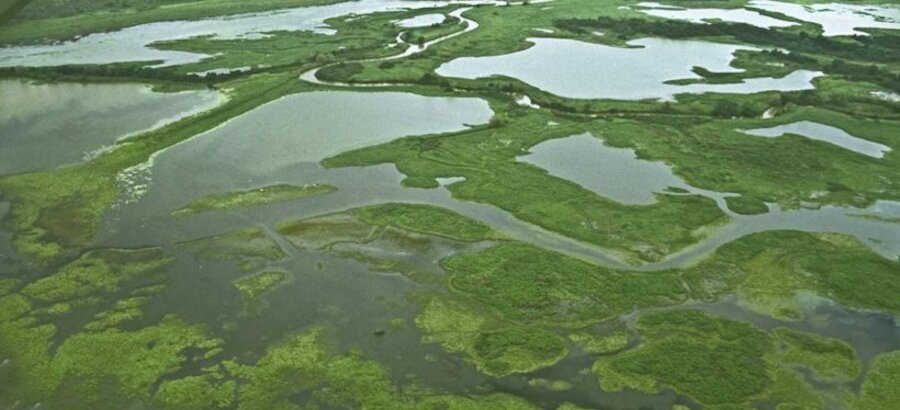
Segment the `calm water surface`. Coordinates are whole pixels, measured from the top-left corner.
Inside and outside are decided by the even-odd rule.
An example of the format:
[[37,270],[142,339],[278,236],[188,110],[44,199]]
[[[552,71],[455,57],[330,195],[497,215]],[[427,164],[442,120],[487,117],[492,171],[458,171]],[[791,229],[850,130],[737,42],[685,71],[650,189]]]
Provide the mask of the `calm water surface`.
[[120,138],[154,128],[213,107],[221,102],[222,97],[218,92],[205,90],[170,93],[153,92],[150,86],[135,84],[91,84],[59,83],[39,85],[17,80],[0,80],[0,175],[21,172],[43,170],[80,161],[93,152],[112,145]]
[[782,20],[763,15],[757,12],[740,8],[734,9],[696,8],[684,9],[676,7],[666,6],[658,3],[648,2],[643,2],[638,4],[640,6],[637,10],[643,13],[654,16],[672,19],[684,20],[696,23],[705,23],[712,20],[719,20],[729,22],[733,22],[744,23],[763,28],[786,27],[797,25],[797,23]]
[[740,131],[746,134],[761,137],[775,138],[790,134],[798,135],[815,140],[826,142],[860,154],[875,158],[881,158],[887,153],[891,151],[890,147],[850,135],[842,129],[810,121],[801,121],[793,123],[767,128],[752,129]]
[[438,13],[434,13],[432,14],[425,14],[399,21],[396,23],[399,27],[408,28],[426,27],[435,24],[439,24],[446,20],[446,15]]
[[[282,31],[308,31],[324,34],[333,34],[334,30],[325,25],[325,19],[350,14],[365,14],[384,11],[438,7],[454,3],[442,1],[362,0],[327,5],[290,9],[272,12],[256,13],[188,21],[159,22],[139,25],[112,32],[91,34],[76,40],[51,45],[20,46],[0,48],[0,66],[51,66],[69,64],[102,64],[118,62],[161,61],[163,66],[193,63],[211,56],[195,53],[159,50],[149,47],[153,43],[203,36],[211,36],[216,39],[254,39],[269,32]],[[470,0],[459,4],[475,4],[488,1]]]
[[458,58],[440,66],[436,72],[442,76],[472,79],[500,75],[519,79],[538,88],[563,97],[586,99],[602,98],[627,100],[656,99],[672,100],[677,93],[703,93],[710,92],[746,94],[772,90],[791,91],[813,89],[812,80],[822,74],[814,71],[798,70],[782,78],[751,78],[735,84],[706,84],[672,85],[665,82],[680,79],[700,79],[691,69],[697,65],[713,72],[736,73],[743,71],[730,65],[737,50],[754,50],[749,47],[706,42],[647,38],[629,42],[629,47],[614,47],[565,39],[531,38],[532,47],[515,53],[499,56]]

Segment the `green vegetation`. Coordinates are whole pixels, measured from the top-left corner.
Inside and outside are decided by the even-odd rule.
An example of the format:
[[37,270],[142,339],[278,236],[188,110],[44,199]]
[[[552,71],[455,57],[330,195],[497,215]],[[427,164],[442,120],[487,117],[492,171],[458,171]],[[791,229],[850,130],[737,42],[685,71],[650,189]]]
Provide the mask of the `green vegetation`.
[[497,376],[528,372],[551,365],[562,359],[568,353],[565,345],[560,337],[539,327],[505,324],[489,315],[474,310],[461,302],[442,298],[433,298],[426,306],[424,310],[416,319],[416,323],[425,333],[425,342],[436,342],[450,353],[463,353],[478,369],[487,374]]
[[741,196],[739,197],[727,197],[726,200],[727,205],[730,210],[736,213],[744,215],[755,215],[768,213],[769,209],[763,201],[747,197]]
[[452,289],[490,306],[506,318],[524,323],[583,324],[607,320],[642,307],[668,305],[682,302],[687,297],[676,273],[672,272],[639,273],[635,272],[621,273],[596,266],[553,252],[520,243],[511,242],[498,245],[482,252],[449,258],[441,262],[449,273],[449,282]]
[[686,311],[642,316],[638,322],[643,341],[637,348],[611,357],[599,359],[593,368],[600,378],[601,387],[605,390],[614,391],[629,387],[649,392],[659,392],[664,385],[707,405],[738,404],[763,391],[768,382],[763,356],[772,345],[764,333],[747,325],[706,316],[696,312]]
[[603,354],[612,353],[623,349],[628,346],[629,342],[630,336],[625,330],[616,330],[611,332],[602,334],[584,333],[574,333],[569,335],[569,340],[583,348],[586,352],[597,354]]
[[240,279],[234,282],[234,286],[238,289],[247,304],[255,309],[258,308],[260,302],[259,300],[260,296],[283,282],[287,279],[287,274],[283,272],[274,271],[270,272],[264,272]]
[[324,161],[325,166],[332,167],[372,165],[389,162],[396,164],[399,170],[410,177],[432,180],[445,177],[466,177],[465,181],[448,186],[453,196],[459,199],[487,203],[506,210],[518,218],[577,239],[615,249],[625,254],[632,260],[655,260],[698,241],[703,237],[697,233],[700,228],[718,225],[727,219],[711,200],[697,196],[659,195],[655,204],[647,206],[625,206],[602,197],[571,182],[548,175],[545,170],[514,160],[525,150],[545,140],[571,135],[584,128],[575,122],[547,129],[546,122],[560,118],[540,113],[520,113],[516,120],[500,128],[483,129],[444,136],[414,137],[401,139],[379,146],[348,152]]
[[205,258],[215,260],[225,260],[251,258],[260,258],[272,261],[281,259],[286,255],[280,246],[261,229],[257,228],[250,228],[244,230],[232,232],[208,238],[203,238],[178,244],[181,248]]
[[33,282],[23,288],[22,293],[31,298],[45,303],[66,302],[94,295],[99,292],[110,293],[118,291],[125,282],[160,273],[171,263],[172,259],[164,257],[160,249],[150,249],[133,251],[121,250],[104,250],[88,252],[56,273]]
[[[732,291],[752,307],[778,317],[796,320],[803,310],[797,295],[804,291],[832,299],[846,306],[900,313],[900,306],[895,296],[900,290],[898,279],[900,262],[885,259],[866,248],[854,238],[833,234],[816,234],[786,231],[774,231],[751,235],[725,245],[705,260],[682,274],[688,286],[698,299]],[[867,280],[858,280],[861,272],[865,274]]]
[[217,382],[222,379],[220,375],[215,374],[204,376],[191,376],[174,380],[168,380],[162,383],[153,398],[154,405],[161,409],[168,410],[178,410],[187,408],[194,409],[223,409],[232,408],[235,400],[235,391],[237,387],[235,381]]
[[[641,343],[635,348],[610,356],[601,356],[593,367],[604,390],[613,391],[629,388],[652,393],[670,388],[695,400],[703,406],[745,407],[759,401],[769,401],[781,408],[821,408],[825,398],[815,391],[795,372],[783,366],[807,366],[819,375],[841,368],[855,373],[859,370],[854,351],[842,342],[780,328],[770,335],[749,325],[693,311],[674,311],[643,315],[638,319],[637,328],[641,335]],[[780,343],[793,343],[785,350],[776,349],[776,340]],[[785,342],[785,338],[791,338],[792,342]]]
[[[444,209],[428,205],[416,204],[391,203],[358,208],[335,214],[280,223],[276,230],[297,247],[311,249],[325,249],[337,243],[345,242],[366,243],[387,235],[394,236],[387,227],[397,229],[407,232],[439,237],[466,242],[475,242],[498,238],[498,234],[494,232],[486,225]],[[392,239],[403,240],[396,237]]]
[[[466,12],[480,27],[406,59],[376,60],[403,51],[389,46],[403,30],[409,44],[421,43],[465,29],[455,18],[434,26],[402,30],[392,21],[427,13],[447,13],[459,6],[335,17],[326,21],[337,33],[275,31],[260,39],[200,37],[157,43],[153,47],[213,56],[185,66],[150,68],[147,63],[0,69],[0,76],[89,81],[148,81],[171,90],[206,86],[224,91],[228,98],[221,106],[128,140],[88,163],[46,172],[0,176],[0,191],[12,207],[2,226],[13,234],[17,252],[34,264],[0,279],[0,407],[152,408],[267,409],[271,408],[528,409],[535,407],[514,396],[466,388],[472,395],[452,395],[434,388],[425,368],[397,376],[353,347],[367,342],[341,340],[333,351],[323,328],[300,329],[289,326],[250,336],[229,316],[194,324],[158,308],[184,284],[167,278],[175,259],[161,249],[122,250],[94,249],[102,221],[116,204],[131,201],[128,174],[149,167],[152,155],[278,98],[300,92],[339,88],[297,81],[300,74],[317,67],[322,79],[355,83],[395,83],[388,89],[443,96],[472,96],[487,99],[496,115],[489,124],[450,134],[408,137],[338,155],[323,162],[325,168],[393,164],[405,177],[403,187],[438,189],[438,178],[462,178],[447,188],[455,199],[488,205],[573,240],[607,248],[629,263],[657,261],[700,242],[729,219],[712,200],[684,191],[659,193],[654,204],[628,207],[517,159],[543,141],[589,132],[613,147],[632,148],[640,159],[665,162],[692,187],[738,194],[725,200],[732,211],[748,216],[767,212],[766,202],[789,208],[835,205],[865,207],[879,200],[900,200],[900,145],[896,138],[900,117],[897,103],[875,99],[869,92],[899,89],[897,34],[889,30],[868,30],[870,36],[825,38],[813,24],[774,30],[720,22],[701,24],[659,20],[618,6],[634,3],[558,0],[548,5],[478,6]],[[527,374],[556,365],[572,350],[590,356],[602,390],[656,393],[670,389],[706,408],[822,408],[887,409],[899,401],[900,355],[884,352],[872,362],[857,395],[853,389],[864,368],[847,342],[779,326],[767,332],[748,324],[682,308],[680,304],[712,302],[734,293],[741,305],[784,320],[799,320],[821,296],[845,308],[900,313],[900,262],[877,255],[851,236],[773,230],[742,237],[683,268],[649,272],[609,268],[510,239],[485,224],[441,208],[425,204],[386,203],[276,224],[276,231],[308,257],[329,253],[311,264],[325,273],[335,257],[355,259],[376,272],[397,272],[376,286],[413,286],[410,299],[422,304],[414,319],[424,338],[492,377]],[[698,78],[673,82],[733,83],[750,77],[781,76],[801,68],[825,72],[811,91],[736,95],[680,95],[674,102],[579,100],[558,97],[511,78],[449,79],[433,73],[440,64],[462,56],[498,55],[528,48],[526,39],[545,26],[556,30],[539,35],[615,45],[644,36],[707,40],[784,48],[790,51],[739,51],[732,64],[742,72],[719,73],[695,67]],[[18,19],[1,27],[0,44],[47,42],[154,21],[194,19],[333,2],[329,0],[126,0],[122,1],[34,0]],[[228,261],[224,277],[231,282],[250,310],[260,310],[262,295],[288,280],[288,274],[270,266],[290,257],[270,229],[242,226],[236,231],[176,244],[173,256]],[[750,137],[738,131],[805,120],[830,125],[894,149],[882,159],[867,158],[822,142],[791,136],[771,139]],[[330,193],[335,187],[274,185],[257,189],[208,195],[174,212],[176,216],[235,209]],[[555,376],[517,375],[553,406],[573,384]],[[376,318],[375,324],[401,329],[411,312],[397,310]],[[742,0],[677,2],[684,6],[742,7]],[[250,71],[199,77],[189,73],[244,67]],[[513,99],[527,94],[541,109],[519,107]],[[639,315],[634,329],[621,327],[632,315]]]
[[368,241],[374,238],[376,234],[376,229],[370,225],[364,223],[354,216],[347,213],[335,214],[289,222],[284,222],[277,225],[277,231],[295,246],[307,249],[324,249],[341,242],[353,242],[360,243]]
[[33,0],[10,0],[12,1],[7,1],[0,5],[0,24],[12,18],[20,12],[22,8],[26,6],[26,5]]
[[786,328],[778,328],[771,332],[781,346],[776,361],[787,364],[796,363],[809,367],[817,379],[826,381],[839,380],[852,380],[856,378],[860,371],[859,361],[853,348],[844,342],[815,335],[791,330]]
[[853,408],[857,409],[888,410],[900,400],[900,355],[900,350],[880,355],[873,361],[871,368],[865,378],[862,385],[859,399],[854,404]]
[[[175,317],[167,317],[158,323],[135,331],[127,332],[115,328],[77,334],[68,338],[54,350],[50,350],[50,342],[56,332],[54,325],[40,323],[27,313],[29,309],[28,302],[18,295],[0,297],[0,303],[4,308],[4,316],[0,318],[0,356],[10,358],[13,378],[0,387],[0,403],[12,404],[19,400],[30,402],[43,402],[49,405],[77,409],[111,406],[120,407],[138,400],[148,400],[149,387],[161,378],[178,370],[189,359],[182,353],[189,348],[209,350],[219,345],[220,341],[206,337],[202,327],[190,325]],[[75,391],[79,399],[76,403],[71,400]]]
[[354,212],[361,221],[370,225],[383,227],[390,226],[404,230],[469,242],[474,242],[486,240],[496,236],[488,226],[445,209],[427,205],[393,203],[360,208]]
[[[66,0],[31,0],[32,4],[22,12],[23,18],[5,25],[0,33],[0,43],[20,43],[67,40],[78,35],[116,30],[136,25],[160,21],[189,20],[279,9],[289,7],[298,7],[330,4],[338,1],[332,0],[278,0],[256,1],[228,0],[130,0],[127,6],[121,1]],[[175,3],[149,9],[152,4],[164,3]],[[32,18],[45,18],[39,22],[35,22]]]
[[[249,79],[228,83],[231,97],[228,102],[212,110],[179,121],[142,135],[131,138],[113,151],[85,164],[37,173],[9,175],[0,177],[0,188],[6,200],[12,203],[10,214],[3,220],[4,228],[15,234],[15,245],[18,252],[37,265],[46,265],[58,259],[67,251],[85,246],[93,240],[104,212],[117,202],[119,194],[119,173],[129,168],[143,165],[153,153],[217,126],[229,118],[239,115],[279,97],[303,89],[292,75],[260,75]],[[36,191],[35,186],[43,187]]]
[[384,368],[358,354],[335,355],[329,352],[324,342],[324,330],[313,329],[291,338],[281,344],[270,349],[265,356],[253,365],[227,364],[228,370],[243,382],[238,385],[239,409],[292,408],[290,400],[292,395],[318,387],[309,393],[308,405],[335,408],[449,409],[530,409],[535,408],[526,402],[508,395],[498,394],[472,397],[445,395],[419,389],[401,390],[392,385]]
[[173,212],[172,216],[183,216],[212,211],[221,211],[262,205],[277,202],[327,194],[336,191],[335,187],[328,185],[313,184],[304,186],[284,185],[276,185],[245,191],[209,195],[198,199],[187,206]]

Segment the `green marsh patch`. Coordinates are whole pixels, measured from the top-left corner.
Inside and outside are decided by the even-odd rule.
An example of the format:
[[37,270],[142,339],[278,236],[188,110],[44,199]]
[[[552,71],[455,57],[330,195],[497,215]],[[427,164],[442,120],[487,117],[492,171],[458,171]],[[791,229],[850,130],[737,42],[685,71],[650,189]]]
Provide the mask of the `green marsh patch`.
[[172,216],[186,216],[206,212],[231,210],[315,196],[328,194],[334,192],[336,188],[329,185],[312,184],[303,186],[285,185],[274,185],[246,191],[210,195],[198,199],[187,206],[173,212]]

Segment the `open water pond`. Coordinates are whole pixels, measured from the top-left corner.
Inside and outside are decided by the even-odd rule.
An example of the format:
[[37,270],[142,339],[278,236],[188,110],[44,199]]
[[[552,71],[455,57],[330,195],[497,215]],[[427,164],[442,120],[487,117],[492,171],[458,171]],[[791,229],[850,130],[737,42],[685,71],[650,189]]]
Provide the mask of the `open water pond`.
[[546,141],[531,148],[531,153],[518,159],[547,170],[550,174],[573,182],[591,191],[620,203],[631,205],[648,205],[655,202],[655,194],[664,192],[669,188],[678,188],[694,193],[715,197],[720,196],[691,186],[674,174],[670,166],[662,162],[639,159],[633,149],[610,147],[589,133]]
[[815,140],[826,142],[860,154],[875,158],[881,158],[892,149],[888,146],[863,139],[853,136],[838,128],[810,121],[801,121],[773,127],[747,130],[740,130],[746,134],[761,137],[775,138],[790,134],[798,135]]
[[[50,45],[19,46],[0,48],[0,67],[17,66],[51,66],[71,64],[102,64],[118,62],[159,61],[164,65],[177,65],[197,62],[210,56],[202,54],[154,49],[150,44],[202,36],[211,36],[217,39],[254,39],[264,33],[278,31],[310,31],[323,34],[333,34],[334,30],[327,27],[325,20],[334,17],[352,14],[365,14],[384,11],[438,7],[453,3],[441,1],[362,0],[328,5],[289,9],[275,12],[255,13],[198,20],[161,22],[138,25],[113,32],[91,34],[73,41]],[[484,1],[472,0],[460,4],[476,4]]]
[[135,84],[80,84],[70,83],[38,84],[15,80],[0,81],[0,175],[47,169],[80,161],[94,151],[110,146],[122,137],[153,128],[211,108],[219,103],[222,97],[218,92],[205,90],[170,93],[153,92],[150,86]]
[[442,23],[446,18],[445,14],[434,13],[430,14],[424,14],[396,22],[397,26],[405,28],[410,28],[425,27]]
[[786,27],[797,25],[797,23],[782,20],[763,15],[755,11],[743,9],[689,8],[691,9],[666,6],[658,3],[650,2],[643,2],[638,4],[638,11],[649,15],[671,19],[683,20],[698,23],[704,23],[714,20],[743,23],[763,28]]
[[868,35],[864,32],[855,29],[859,28],[873,28],[900,29],[900,8],[895,5],[856,5],[836,3],[818,4],[798,4],[767,0],[753,0],[748,5],[752,7],[783,14],[793,18],[821,25],[824,36],[857,35]]
[[615,47],[565,39],[529,38],[535,45],[525,50],[500,56],[458,58],[440,66],[436,72],[441,76],[474,79],[498,75],[516,78],[543,90],[564,97],[586,99],[602,98],[627,100],[656,99],[672,100],[677,93],[702,93],[711,92],[747,94],[773,90],[790,91],[813,89],[812,80],[822,74],[814,71],[798,70],[782,78],[749,78],[740,83],[722,84],[697,83],[685,85],[669,84],[665,82],[682,79],[701,79],[691,70],[698,66],[713,72],[736,73],[743,71],[730,65],[737,50],[755,50],[749,47],[708,42],[646,38],[628,42],[629,47]]

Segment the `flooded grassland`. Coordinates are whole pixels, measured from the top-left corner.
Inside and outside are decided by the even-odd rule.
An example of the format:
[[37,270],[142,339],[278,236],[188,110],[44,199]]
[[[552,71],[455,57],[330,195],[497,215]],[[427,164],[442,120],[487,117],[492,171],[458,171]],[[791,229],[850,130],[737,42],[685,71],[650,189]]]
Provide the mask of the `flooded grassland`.
[[[900,324],[900,116],[897,102],[880,96],[896,93],[896,7],[888,6],[741,1],[702,6],[580,0],[504,4],[370,0],[342,3],[281,0],[262,7],[220,0],[221,11],[205,13],[192,2],[130,12],[99,11],[9,23],[1,62],[0,116],[0,408],[269,409],[274,408],[551,409],[817,408],[890,409],[900,398]],[[36,33],[69,41],[44,43]]]

